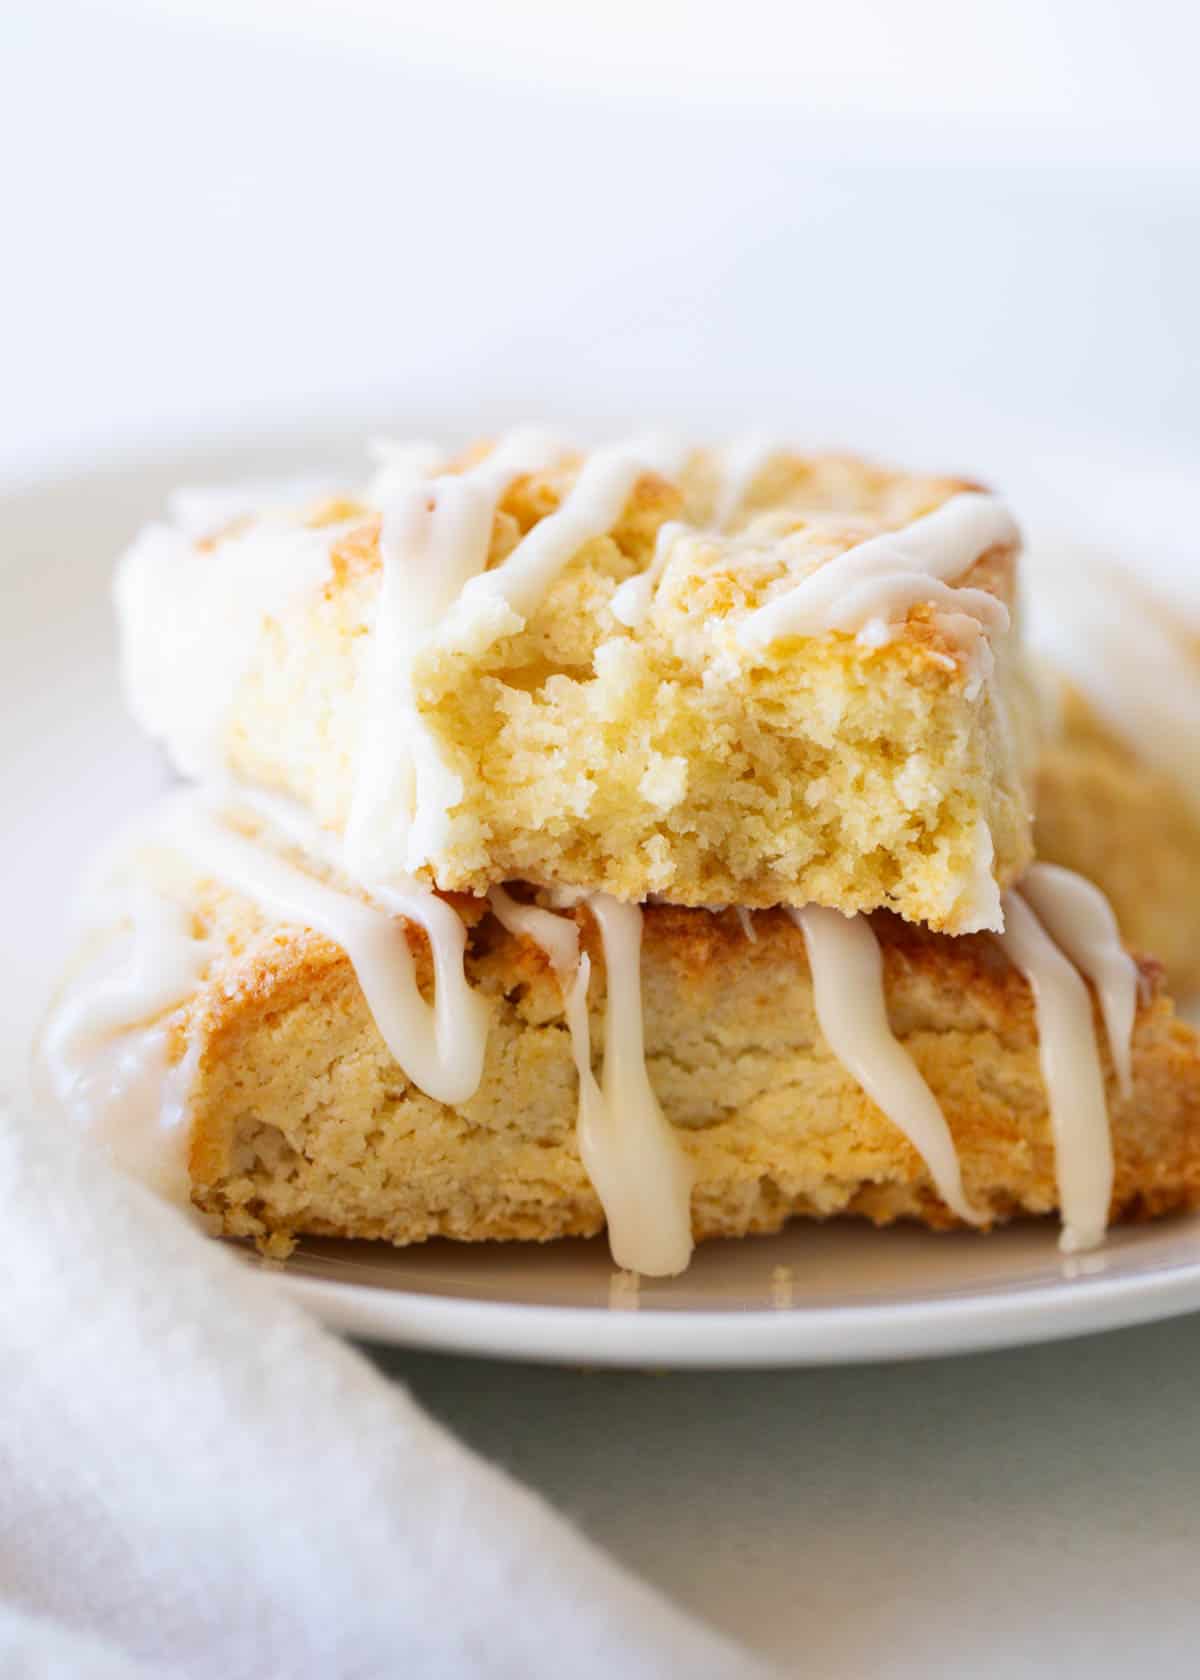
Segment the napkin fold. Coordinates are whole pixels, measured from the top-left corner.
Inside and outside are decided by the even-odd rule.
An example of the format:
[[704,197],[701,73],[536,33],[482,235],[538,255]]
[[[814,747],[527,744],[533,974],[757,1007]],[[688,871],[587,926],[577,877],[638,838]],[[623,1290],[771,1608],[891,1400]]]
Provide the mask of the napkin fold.
[[[52,1115],[0,1100],[0,1667],[5,1676],[220,1676],[222,1680],[371,1680],[372,1676],[591,1677],[741,1677],[763,1672],[751,1658],[685,1616],[582,1539],[538,1498],[466,1450],[354,1350],[325,1332],[259,1274],[129,1180]],[[481,1382],[503,1384],[503,1374],[481,1365]]]

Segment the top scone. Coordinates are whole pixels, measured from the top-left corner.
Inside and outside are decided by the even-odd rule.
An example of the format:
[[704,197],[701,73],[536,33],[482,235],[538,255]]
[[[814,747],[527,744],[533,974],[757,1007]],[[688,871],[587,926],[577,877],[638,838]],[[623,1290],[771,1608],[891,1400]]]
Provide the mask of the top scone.
[[849,913],[883,907],[947,933],[1001,926],[1000,893],[1031,860],[1029,788],[1034,754],[1031,696],[1010,618],[1018,536],[1002,506],[963,482],[885,471],[853,459],[676,449],[655,438],[582,456],[540,433],[517,433],[447,462],[420,448],[389,450],[365,491],[256,512],[187,498],[172,524],[145,531],[120,566],[118,594],[126,688],[136,715],[187,775],[224,774],[296,797],[343,841],[357,879],[392,883],[414,874],[443,890],[479,892],[506,880],[692,905],[824,904]]

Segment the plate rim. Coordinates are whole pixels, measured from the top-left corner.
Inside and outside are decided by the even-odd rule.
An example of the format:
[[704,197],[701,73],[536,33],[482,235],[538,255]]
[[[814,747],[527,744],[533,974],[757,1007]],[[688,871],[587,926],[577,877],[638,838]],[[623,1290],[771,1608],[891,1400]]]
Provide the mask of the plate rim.
[[[708,1310],[583,1307],[488,1300],[369,1285],[291,1273],[285,1260],[267,1266],[274,1286],[333,1330],[364,1340],[418,1349],[546,1364],[574,1364],[631,1368],[760,1369],[859,1363],[888,1363],[1053,1342],[1178,1316],[1200,1308],[1200,1255],[1131,1275],[1086,1277],[944,1298],[871,1305]],[[1200,1234],[1200,1216],[1190,1217]]]

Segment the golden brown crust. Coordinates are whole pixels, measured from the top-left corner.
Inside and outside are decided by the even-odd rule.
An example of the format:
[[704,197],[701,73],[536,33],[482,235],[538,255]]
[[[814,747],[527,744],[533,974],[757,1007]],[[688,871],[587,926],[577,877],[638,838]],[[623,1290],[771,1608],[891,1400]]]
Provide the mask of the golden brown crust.
[[[325,505],[308,522],[315,525],[337,522],[334,515],[359,521],[333,545],[331,578],[323,593],[329,601],[344,587],[379,573],[381,516],[346,502]],[[641,569],[648,563],[660,525],[681,512],[680,492],[657,475],[646,475],[637,485],[612,535],[617,548]],[[918,604],[909,610],[902,633],[888,646],[901,651],[914,673],[924,667],[934,669],[943,681],[949,671],[960,680],[967,661],[960,644],[948,636],[930,607]],[[500,563],[536,520],[528,516],[531,499],[542,517],[555,510],[559,496],[547,493],[550,484],[565,490],[546,474],[517,480],[495,517],[489,569]],[[1011,609],[1016,602],[1019,550],[1016,544],[996,546],[983,554],[960,580],[964,586],[986,590]],[[723,613],[748,607],[752,598],[746,590],[727,581],[724,594],[707,594],[704,607]],[[248,528],[243,518],[222,532],[222,537]],[[197,546],[212,547],[212,538]]]
[[[769,457],[752,477],[731,524],[737,530],[762,513],[779,509],[824,512],[853,510],[900,525],[931,512],[956,493],[986,489],[976,481],[954,475],[928,475],[899,470],[844,451],[805,453],[783,448]],[[695,450],[681,473],[688,517],[699,525],[712,520],[722,477],[717,457],[707,450]]]
[[[522,475],[512,482],[501,499],[494,517],[488,567],[499,565],[521,537],[558,508],[575,481],[586,458],[574,453],[552,471]],[[680,489],[658,474],[649,471],[639,478],[611,534],[619,550],[641,567],[648,563],[660,525],[667,519],[681,517],[685,504]],[[338,586],[379,571],[381,562],[379,547],[380,515],[345,499],[321,507],[308,521],[316,525],[361,519],[333,548],[333,583]],[[450,473],[464,469],[486,457],[487,447],[478,446],[449,465]]]
[[[285,1245],[297,1234],[375,1237],[402,1244],[427,1238],[544,1240],[601,1231],[603,1215],[581,1165],[574,1140],[575,1086],[558,987],[539,948],[509,935],[488,915],[472,931],[469,967],[493,1014],[483,1086],[472,1101],[452,1110],[414,1091],[380,1042],[346,957],[314,934],[268,932],[212,977],[189,1022],[203,1037],[191,1157],[195,1200],[230,1233]],[[776,1230],[793,1215],[859,1214],[881,1224],[908,1217],[940,1230],[954,1224],[916,1152],[830,1057],[815,1023],[803,936],[782,911],[755,915],[751,941],[736,916],[662,906],[646,910],[643,961],[649,1073],[697,1171],[692,1220],[697,1238]],[[987,936],[941,939],[884,914],[877,917],[891,1021],[940,1099],[959,1152],[967,1193],[997,1221],[1057,1208],[1055,1163],[1029,988]],[[1200,1202],[1200,1051],[1192,1031],[1175,1021],[1155,964],[1143,964],[1132,1098],[1122,1102],[1108,1072],[1116,1167],[1112,1217],[1144,1217]],[[596,1049],[603,1040],[603,960],[586,911],[575,913],[597,971],[591,992]],[[428,949],[421,935],[412,940],[423,985],[429,983]]]

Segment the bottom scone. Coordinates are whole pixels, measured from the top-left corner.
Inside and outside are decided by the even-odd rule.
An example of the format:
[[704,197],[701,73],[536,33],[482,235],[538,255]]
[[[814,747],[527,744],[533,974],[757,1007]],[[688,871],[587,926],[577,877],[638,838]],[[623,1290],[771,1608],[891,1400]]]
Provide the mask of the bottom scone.
[[[481,1061],[472,1095],[446,1102],[422,1091],[390,1051],[360,981],[372,961],[366,920],[347,936],[357,960],[330,936],[288,922],[194,864],[162,866],[152,889],[195,954],[173,962],[174,1005],[163,1010],[164,990],[137,993],[138,951],[163,942],[163,911],[150,935],[100,942],[79,971],[95,996],[96,974],[126,972],[125,1015],[143,1008],[143,1054],[126,1042],[123,1063],[144,1086],[147,1068],[163,1077],[146,1126],[161,1146],[163,1113],[175,1121],[185,1193],[225,1231],[282,1252],[302,1233],[414,1243],[427,1238],[540,1240],[601,1232],[607,1219],[577,1128],[579,1081],[560,968],[523,932],[511,898],[505,926],[485,900],[433,901],[464,927],[465,1003],[479,1011]],[[774,1231],[794,1215],[859,1214],[880,1224],[908,1216],[935,1227],[1049,1213],[1063,1205],[1064,1129],[1077,1122],[1052,1115],[1039,1054],[1039,1024],[1030,985],[993,937],[930,935],[881,912],[870,920],[871,950],[880,950],[886,1016],[879,1024],[940,1105],[954,1168],[930,1162],[867,1094],[842,1044],[836,1056],[820,1027],[805,929],[785,911],[746,913],[646,906],[638,915],[646,1072],[690,1179],[690,1234],[698,1238]],[[1094,996],[1089,1006],[1107,1099],[1112,1165],[1100,1219],[1154,1215],[1200,1201],[1200,1056],[1194,1033],[1175,1019],[1153,963],[1139,966],[1130,1081],[1123,1095]],[[90,1069],[77,975],[49,1021],[42,1051],[61,1098],[79,1107],[113,1082]],[[579,932],[592,1056],[600,1069],[624,994],[606,998],[605,956],[614,950],[595,911],[580,905],[555,920]],[[435,970],[427,934],[411,920],[391,924],[413,960],[414,1004],[429,1013]],[[117,1153],[137,1149],[125,1100]],[[652,1147],[643,1162],[647,1179],[663,1164]],[[325,899],[310,919],[330,925]],[[437,989],[450,990],[443,963]]]

